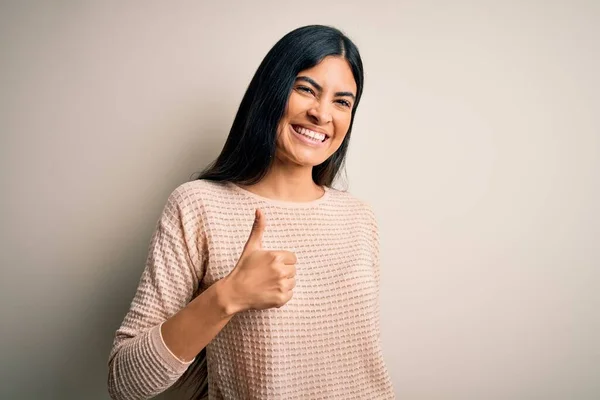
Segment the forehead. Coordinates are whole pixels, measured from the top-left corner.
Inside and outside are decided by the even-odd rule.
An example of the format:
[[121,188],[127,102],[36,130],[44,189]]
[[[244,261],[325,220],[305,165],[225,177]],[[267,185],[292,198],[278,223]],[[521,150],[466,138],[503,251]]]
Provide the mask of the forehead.
[[301,71],[297,76],[307,76],[313,79],[325,89],[331,89],[337,91],[350,91],[356,94],[356,83],[349,64],[348,61],[343,58],[334,56],[328,56],[312,68]]

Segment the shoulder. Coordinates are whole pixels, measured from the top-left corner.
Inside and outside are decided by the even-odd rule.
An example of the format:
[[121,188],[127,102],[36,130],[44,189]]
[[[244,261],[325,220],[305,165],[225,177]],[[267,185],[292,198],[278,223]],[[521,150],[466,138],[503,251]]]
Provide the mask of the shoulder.
[[373,254],[379,255],[379,223],[373,208],[370,203],[348,192],[334,189],[329,189],[334,202],[337,202],[337,205],[347,207],[348,212],[345,216],[346,219],[351,219],[356,223],[363,235],[364,242],[368,243]]
[[370,203],[346,191],[330,188],[329,191],[333,202],[338,206],[343,207],[367,219],[372,222],[376,223],[376,216],[373,208]]
[[194,180],[178,185],[168,196],[165,207],[165,212],[173,214],[178,214],[181,220],[193,215],[202,214],[207,204],[222,202],[228,198],[231,198],[232,190],[231,186],[225,182],[218,182],[203,180]]
[[222,182],[218,182],[203,180],[194,180],[179,185],[171,192],[168,198],[168,202],[174,204],[181,206],[197,204],[215,198],[224,197],[230,195],[231,191],[229,184]]

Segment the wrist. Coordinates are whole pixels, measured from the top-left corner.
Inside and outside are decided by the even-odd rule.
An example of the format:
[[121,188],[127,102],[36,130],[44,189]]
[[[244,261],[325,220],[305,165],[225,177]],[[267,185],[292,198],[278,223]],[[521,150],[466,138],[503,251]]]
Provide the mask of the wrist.
[[234,294],[235,294],[231,287],[229,276],[228,276],[214,283],[215,291],[217,305],[220,311],[226,318],[230,318],[237,313],[244,310],[236,300]]

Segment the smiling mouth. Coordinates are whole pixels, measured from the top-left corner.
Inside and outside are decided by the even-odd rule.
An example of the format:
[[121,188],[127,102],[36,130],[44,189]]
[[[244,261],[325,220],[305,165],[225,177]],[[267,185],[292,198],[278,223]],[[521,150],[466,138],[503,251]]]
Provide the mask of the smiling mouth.
[[307,138],[308,139],[312,140],[316,143],[322,143],[329,139],[329,136],[325,134],[318,132],[316,132],[298,125],[292,125],[292,129],[297,133]]

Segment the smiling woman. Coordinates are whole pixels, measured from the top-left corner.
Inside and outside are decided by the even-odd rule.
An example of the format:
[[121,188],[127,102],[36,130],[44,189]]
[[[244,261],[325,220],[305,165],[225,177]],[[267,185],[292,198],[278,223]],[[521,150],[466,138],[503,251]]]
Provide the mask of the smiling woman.
[[331,185],[344,164],[354,117],[362,94],[363,68],[357,47],[337,29],[315,25],[293,30],[276,43],[259,66],[244,96],[221,154],[195,181],[185,183],[173,191],[158,222],[145,269],[130,309],[116,334],[109,360],[109,392],[114,399],[147,399],[175,386],[182,391],[190,387],[189,398],[234,399],[326,398],[331,399],[387,399],[395,397],[381,350],[379,312],[379,244],[377,222],[370,207],[346,192],[333,189]]

